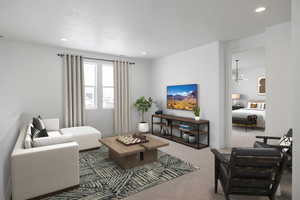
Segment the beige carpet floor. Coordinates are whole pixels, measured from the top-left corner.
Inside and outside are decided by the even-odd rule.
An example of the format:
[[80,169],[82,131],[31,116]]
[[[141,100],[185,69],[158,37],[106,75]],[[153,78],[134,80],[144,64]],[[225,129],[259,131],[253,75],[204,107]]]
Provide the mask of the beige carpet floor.
[[[158,185],[146,190],[126,198],[126,200],[225,200],[220,185],[218,194],[214,194],[214,184],[213,186],[214,178],[214,159],[212,154],[209,148],[198,150],[173,142],[169,141],[170,145],[161,149],[163,151],[167,153],[189,162],[200,167],[200,170],[180,177],[172,180],[168,182]],[[284,177],[283,177],[281,189],[283,194],[282,196],[277,198],[279,200],[287,200],[291,199],[290,193],[291,191],[291,174],[286,172]],[[261,197],[237,196],[231,196],[231,200],[266,200],[269,198]],[[236,140],[240,140],[245,141],[243,138],[235,138]],[[251,142],[252,141],[247,141],[250,145]]]

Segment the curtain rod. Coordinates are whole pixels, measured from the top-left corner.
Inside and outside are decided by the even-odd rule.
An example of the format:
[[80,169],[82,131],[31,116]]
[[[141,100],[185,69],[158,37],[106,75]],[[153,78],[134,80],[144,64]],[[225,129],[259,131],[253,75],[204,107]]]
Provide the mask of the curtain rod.
[[[109,62],[113,62],[116,60],[106,59],[97,58],[87,57],[83,57],[84,59],[95,60],[104,61]],[[57,56],[63,57],[66,55],[62,54],[57,54]],[[133,62],[129,62],[129,64],[134,65],[136,64]]]

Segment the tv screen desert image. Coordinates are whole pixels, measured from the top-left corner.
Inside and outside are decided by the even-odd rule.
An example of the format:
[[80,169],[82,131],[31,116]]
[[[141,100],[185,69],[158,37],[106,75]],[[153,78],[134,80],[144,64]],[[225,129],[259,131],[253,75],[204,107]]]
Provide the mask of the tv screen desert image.
[[197,87],[198,89],[197,84],[191,84],[187,85],[183,85],[167,86],[167,108],[170,109],[186,110],[191,111],[196,107],[197,107],[197,92],[198,94]]

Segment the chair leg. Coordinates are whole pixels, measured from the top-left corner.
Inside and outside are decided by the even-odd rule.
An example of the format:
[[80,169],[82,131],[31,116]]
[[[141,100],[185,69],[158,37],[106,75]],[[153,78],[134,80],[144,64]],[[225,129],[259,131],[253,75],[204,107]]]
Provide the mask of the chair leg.
[[215,157],[215,193],[217,193],[218,185],[219,171],[219,162]]
[[218,187],[218,180],[219,179],[215,178],[215,193],[217,193]]
[[275,200],[275,195],[270,195],[269,198],[271,200]]
[[228,194],[225,194],[225,198],[226,200],[230,200],[230,199]]

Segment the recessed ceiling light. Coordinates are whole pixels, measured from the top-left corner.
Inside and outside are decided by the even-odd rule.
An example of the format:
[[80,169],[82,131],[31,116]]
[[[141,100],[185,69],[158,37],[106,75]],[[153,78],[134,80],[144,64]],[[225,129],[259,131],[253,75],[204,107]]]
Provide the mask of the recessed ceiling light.
[[266,11],[266,7],[259,7],[255,9],[255,12],[258,13]]
[[143,55],[147,55],[147,52],[146,51],[142,51],[141,54]]
[[64,41],[68,41],[68,39],[66,38],[62,38],[59,40]]

